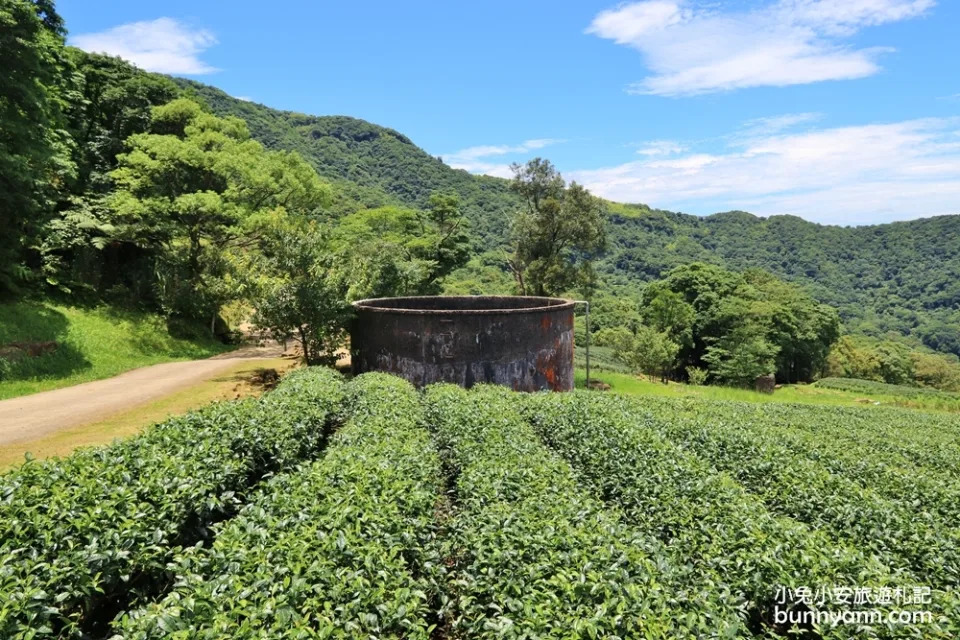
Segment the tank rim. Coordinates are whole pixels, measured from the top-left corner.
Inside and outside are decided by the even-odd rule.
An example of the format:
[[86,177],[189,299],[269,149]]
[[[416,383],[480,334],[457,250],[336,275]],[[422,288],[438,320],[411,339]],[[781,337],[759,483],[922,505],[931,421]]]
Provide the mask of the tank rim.
[[[538,296],[402,296],[400,297],[374,298],[355,301],[351,305],[358,311],[392,314],[443,316],[490,315],[537,313],[572,310],[576,303],[570,299]],[[438,299],[453,300],[489,300],[493,301],[508,300],[529,302],[531,306],[516,308],[452,309],[424,309],[395,307],[388,304],[401,301],[436,300]]]

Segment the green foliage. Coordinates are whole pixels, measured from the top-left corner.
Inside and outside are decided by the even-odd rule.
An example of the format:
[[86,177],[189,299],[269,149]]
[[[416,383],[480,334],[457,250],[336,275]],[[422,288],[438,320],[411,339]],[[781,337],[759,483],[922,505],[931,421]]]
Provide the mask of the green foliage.
[[643,319],[636,299],[629,296],[613,296],[602,292],[590,301],[590,323],[592,332],[599,332],[606,328],[614,328],[623,327],[633,334],[643,323]]
[[706,384],[709,377],[709,372],[705,369],[699,367],[689,366],[685,368],[689,384],[698,386]]
[[508,182],[498,178],[471,175],[465,171],[452,169],[439,158],[430,156],[399,132],[354,118],[339,116],[315,116],[273,109],[251,102],[239,100],[214,87],[183,79],[174,79],[181,87],[188,88],[204,99],[213,112],[221,116],[237,116],[245,119],[253,136],[267,148],[296,151],[311,164],[321,176],[336,188],[334,212],[344,214],[366,208],[378,208],[388,205],[425,210],[432,194],[439,192],[455,194],[459,197],[463,213],[470,222],[471,232],[484,248],[491,249],[503,245],[509,215],[517,206],[518,198],[510,192]]
[[361,210],[343,217],[335,231],[333,248],[348,274],[350,284],[349,299],[411,295],[428,295],[440,293],[444,279],[452,272],[465,264],[469,257],[469,242],[465,230],[465,223],[456,197],[442,194],[433,194],[425,211],[393,207]]
[[580,488],[569,464],[545,448],[517,410],[519,396],[496,387],[478,387],[470,392],[448,385],[437,385],[426,389],[427,418],[434,429],[448,468],[454,473],[459,508],[452,524],[451,552],[456,554],[450,582],[453,632],[475,638],[621,638],[736,637],[739,625],[733,608],[719,598],[702,598],[689,584],[677,585],[673,567],[665,561],[662,544],[621,524],[618,513],[605,508]]
[[680,361],[687,366],[708,366],[716,380],[726,383],[748,385],[758,376],[775,372],[781,382],[810,381],[823,369],[830,347],[839,336],[839,320],[834,310],[817,302],[801,289],[757,269],[737,274],[712,265],[694,263],[672,270],[664,280],[652,283],[644,289],[641,305],[648,318],[667,331],[669,336],[680,346]]
[[508,263],[516,281],[518,292],[524,295],[558,295],[578,285],[590,285],[593,278],[591,260],[605,248],[604,218],[599,200],[590,195],[586,189],[574,182],[567,186],[560,175],[550,162],[536,157],[523,166],[511,165],[515,175],[510,188],[521,197],[523,205],[514,216],[510,229],[512,250]]
[[[774,512],[828,533],[837,544],[854,546],[874,555],[900,579],[939,588],[938,606],[957,608],[956,589],[960,557],[958,533],[951,523],[957,499],[935,487],[956,473],[955,447],[956,421],[933,415],[898,410],[803,407],[795,405],[672,401],[644,398],[642,409],[652,416],[648,426],[691,451],[721,471],[727,473]],[[883,474],[884,481],[871,480],[866,469]],[[928,475],[931,480],[916,483],[918,474]]]
[[279,475],[262,488],[236,518],[217,528],[216,540],[208,547],[189,548],[178,554],[173,566],[178,578],[173,592],[159,603],[124,616],[115,627],[122,637],[132,640],[152,638],[327,638],[428,640],[432,633],[430,601],[436,594],[441,567],[433,512],[443,487],[440,460],[424,427],[417,394],[407,382],[381,374],[366,374],[347,385],[346,424],[334,435],[324,459],[296,471]]
[[347,300],[347,285],[342,276],[336,269],[336,259],[329,250],[327,239],[310,225],[300,229],[282,230],[271,236],[265,244],[263,255],[257,266],[261,276],[253,302],[255,309],[253,323],[280,341],[295,340],[300,343],[306,364],[334,364],[337,359],[336,351],[344,344],[352,312]]
[[634,341],[634,333],[626,327],[608,327],[599,330],[592,335],[592,344],[601,347],[610,347],[614,352],[625,353],[632,349]]
[[167,103],[179,96],[179,89],[169,77],[142,71],[119,58],[67,48],[67,54],[77,71],[78,90],[81,99],[71,103],[69,112],[71,136],[75,143],[75,154],[77,166],[77,180],[70,190],[77,195],[90,193],[103,194],[112,187],[107,173],[116,167],[117,156],[124,151],[125,142],[130,135],[147,132],[150,127],[152,107]]
[[720,382],[734,386],[750,387],[757,378],[774,372],[776,357],[780,349],[764,338],[762,329],[754,325],[741,325],[717,340],[706,350],[703,359],[709,366],[710,374]]
[[666,333],[659,332],[651,327],[641,326],[636,333],[629,350],[621,354],[621,358],[636,372],[646,374],[652,378],[659,378],[665,383],[679,353],[680,345],[670,339]]
[[664,334],[680,347],[690,347],[693,342],[693,328],[696,317],[694,308],[683,299],[681,293],[666,289],[657,289],[653,288],[643,296],[641,306],[643,310],[642,317],[646,323],[657,331]]
[[0,3],[0,49],[3,53],[3,72],[0,84],[0,183],[0,293],[18,288],[18,280],[23,280],[26,272],[20,268],[25,243],[33,238],[40,224],[50,216],[58,194],[72,178],[75,170],[70,154],[72,142],[66,130],[65,106],[72,93],[73,70],[64,53],[62,21],[48,1],[4,0]]
[[339,376],[330,370],[308,369],[291,374],[276,390],[259,400],[218,404],[154,426],[142,435],[106,447],[82,451],[65,459],[30,463],[0,477],[0,563],[5,569],[0,575],[0,636],[11,639],[80,638],[104,633],[117,608],[156,594],[167,581],[166,568],[180,545],[191,545],[209,535],[209,525],[233,514],[259,479],[309,458],[321,450],[343,394]]
[[933,353],[922,349],[912,349],[901,342],[889,340],[874,340],[864,337],[844,336],[830,351],[825,371],[828,376],[869,380],[895,385],[923,385],[945,390],[960,390],[960,361],[951,354],[946,355]]
[[443,295],[509,295],[515,293],[515,284],[513,279],[505,268],[505,262],[501,252],[488,251],[479,254],[473,255],[464,266],[454,271],[444,282]]
[[636,282],[662,279],[672,268],[698,261],[737,271],[760,268],[807,290],[818,302],[837,308],[847,332],[883,338],[891,331],[935,349],[960,355],[960,334],[957,311],[960,294],[960,245],[953,241],[960,227],[959,216],[946,216],[882,225],[847,227],[817,225],[793,216],[756,217],[744,212],[728,212],[702,218],[632,205],[610,205],[609,234],[611,249],[597,267],[609,284],[636,286]]
[[118,187],[110,199],[119,238],[158,252],[160,301],[167,312],[193,318],[215,317],[221,305],[240,296],[229,253],[248,246],[267,229],[289,217],[307,216],[329,199],[329,190],[297,155],[287,152],[266,152],[258,142],[250,140],[246,125],[238,118],[220,118],[203,112],[198,104],[183,98],[152,109],[151,132],[132,135],[126,142],[128,151],[118,156],[119,167],[110,174]]
[[[892,574],[877,559],[849,544],[838,544],[823,532],[792,520],[778,517],[758,498],[700,459],[695,450],[686,450],[662,435],[650,422],[671,419],[669,412],[653,411],[622,397],[578,391],[572,394],[539,394],[526,401],[524,411],[544,441],[571,463],[594,495],[623,511],[626,522],[663,542],[673,564],[687,569],[684,579],[695,589],[711,585],[704,597],[715,601],[728,592],[746,627],[772,635],[776,590],[782,585],[858,584],[875,586],[896,584]],[[846,640],[853,637],[849,628],[822,628],[820,637]]]

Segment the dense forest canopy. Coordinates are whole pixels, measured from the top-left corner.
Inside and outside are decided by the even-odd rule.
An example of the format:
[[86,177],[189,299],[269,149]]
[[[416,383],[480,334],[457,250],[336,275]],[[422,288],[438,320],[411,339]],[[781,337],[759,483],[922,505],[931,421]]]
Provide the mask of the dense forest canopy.
[[[960,355],[960,215],[861,227],[822,226],[788,215],[762,218],[738,211],[700,217],[597,199],[576,183],[566,184],[549,162],[538,159],[517,168],[513,182],[453,169],[396,131],[347,116],[315,116],[267,108],[197,82],[142,71],[121,60],[65,46],[65,27],[48,0],[1,0],[0,35],[6,66],[0,88],[0,178],[5,186],[0,192],[0,295],[54,295],[144,306],[217,324],[217,312],[226,302],[242,299],[267,311],[280,335],[304,334],[308,325],[298,296],[321,301],[403,293],[548,293],[590,297],[599,311],[595,330],[623,330],[616,339],[635,359],[635,368],[683,378],[708,366],[717,380],[745,381],[758,371],[776,371],[782,381],[807,380],[827,372],[887,381],[935,384],[953,364],[931,353]],[[707,309],[680,281],[695,267],[697,277],[726,282],[722,302]],[[330,275],[314,283],[299,280],[310,269]],[[685,305],[692,307],[691,327],[679,329]],[[826,356],[841,331],[855,337],[842,341]],[[315,325],[337,320],[315,317]]]

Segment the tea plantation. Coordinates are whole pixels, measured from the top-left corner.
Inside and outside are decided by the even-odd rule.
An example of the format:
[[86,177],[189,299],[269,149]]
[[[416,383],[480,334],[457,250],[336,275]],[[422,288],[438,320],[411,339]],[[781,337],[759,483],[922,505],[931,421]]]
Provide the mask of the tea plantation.
[[[519,395],[503,388],[436,385],[419,392],[398,378],[372,373],[347,381],[327,369],[303,369],[288,375],[276,390],[259,399],[218,404],[155,426],[139,436],[54,461],[30,462],[0,477],[0,639],[294,639],[777,638],[957,638],[960,626],[960,418],[917,411],[619,396],[595,392]],[[863,596],[840,603],[810,596],[828,590]],[[815,617],[838,612],[873,611],[874,620]],[[907,610],[929,612],[929,617],[908,623],[896,616]],[[784,611],[808,615],[799,625],[780,619]]]

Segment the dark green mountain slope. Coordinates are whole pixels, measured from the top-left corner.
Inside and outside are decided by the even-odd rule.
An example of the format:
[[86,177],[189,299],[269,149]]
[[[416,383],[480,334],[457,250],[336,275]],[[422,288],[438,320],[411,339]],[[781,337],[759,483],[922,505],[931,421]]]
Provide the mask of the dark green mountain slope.
[[306,158],[320,174],[340,187],[337,209],[341,212],[393,203],[422,208],[433,191],[448,191],[458,193],[466,213],[471,220],[473,234],[487,246],[502,236],[508,214],[518,204],[505,180],[472,174],[451,168],[413,144],[407,137],[393,130],[345,116],[314,116],[272,109],[256,103],[239,100],[214,87],[183,79],[174,79],[180,86],[199,97],[218,115],[233,115],[243,118],[249,125],[252,135],[268,148],[294,150]]
[[[635,205],[610,203],[610,250],[601,267],[609,282],[625,293],[677,265],[699,260],[738,270],[759,267],[806,286],[820,300],[838,307],[850,331],[879,336],[892,332],[908,335],[934,348],[960,354],[960,216],[948,216],[864,227],[820,226],[793,216],[756,217],[746,212],[728,212],[702,218]],[[195,82],[177,79],[179,86],[203,99],[217,115],[236,115],[247,121],[255,137],[270,148],[297,150],[324,176],[342,189],[337,207],[342,211],[390,203],[421,207],[434,189],[458,192],[481,248],[492,248],[503,241],[507,217],[517,202],[502,179],[471,175],[451,168],[414,145],[404,134],[360,120],[341,116],[312,116],[271,109],[262,105],[238,100],[215,88]]]
[[675,266],[699,259],[736,270],[758,267],[807,286],[818,299],[839,308],[849,331],[879,336],[894,332],[912,336],[933,348],[960,354],[960,216],[946,216],[862,227],[821,226],[790,215],[760,218],[744,212],[726,212],[702,218],[639,207],[616,205],[611,218],[612,251],[604,263],[604,271],[619,284],[654,278]]

